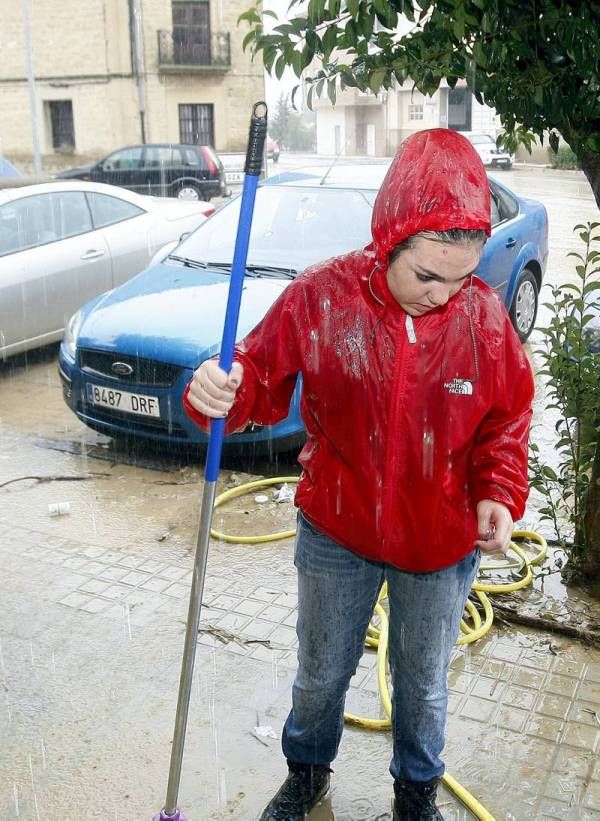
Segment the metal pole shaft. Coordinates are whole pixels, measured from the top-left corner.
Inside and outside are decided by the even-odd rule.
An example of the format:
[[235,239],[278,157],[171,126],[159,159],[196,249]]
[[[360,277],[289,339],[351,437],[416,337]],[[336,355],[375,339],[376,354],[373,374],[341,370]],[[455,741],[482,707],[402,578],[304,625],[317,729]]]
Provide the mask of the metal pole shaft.
[[34,168],[37,176],[42,176],[42,164],[38,133],[37,114],[37,106],[36,91],[33,67],[33,60],[31,35],[28,0],[22,0],[22,12],[24,27],[24,34],[27,63],[27,70],[32,136],[34,159]]
[[216,481],[205,481],[202,502],[200,519],[197,536],[197,542],[184,648],[183,661],[180,680],[166,800],[164,811],[165,815],[176,817],[177,811],[177,802],[192,682],[199,623],[204,585],[214,502],[216,491]]

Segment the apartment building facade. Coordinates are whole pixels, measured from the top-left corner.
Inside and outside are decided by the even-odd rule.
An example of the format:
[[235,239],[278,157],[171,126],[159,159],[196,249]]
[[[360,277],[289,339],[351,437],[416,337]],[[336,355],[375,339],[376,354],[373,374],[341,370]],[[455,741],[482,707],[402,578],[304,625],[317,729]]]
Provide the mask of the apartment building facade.
[[367,156],[391,156],[405,138],[419,130],[436,127],[452,128],[461,131],[476,131],[486,133],[496,137],[502,130],[499,118],[495,111],[489,107],[478,103],[464,83],[460,82],[455,89],[450,89],[444,81],[439,90],[431,96],[426,96],[414,89],[411,80],[376,95],[356,89],[348,89],[339,94],[334,109],[326,97],[318,100],[315,106],[317,114],[317,151],[321,154],[337,154]]
[[[37,120],[37,137],[46,170],[99,157],[120,146],[145,142],[188,142],[213,145],[218,151],[240,151],[245,147],[252,104],[265,96],[263,64],[241,50],[246,29],[237,26],[237,17],[247,6],[246,0],[92,0],[75,0],[28,0],[29,27],[20,2],[0,0],[2,27],[0,33],[0,153],[26,166],[34,151],[32,120]],[[28,55],[35,83],[34,119],[31,90],[28,83]]]

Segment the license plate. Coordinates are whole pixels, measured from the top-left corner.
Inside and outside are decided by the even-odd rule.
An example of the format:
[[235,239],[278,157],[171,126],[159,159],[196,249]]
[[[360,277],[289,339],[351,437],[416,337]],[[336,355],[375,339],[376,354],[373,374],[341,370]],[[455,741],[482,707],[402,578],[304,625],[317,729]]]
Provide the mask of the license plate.
[[231,171],[225,173],[225,179],[227,183],[239,183],[243,182],[244,174],[242,171]]
[[95,405],[144,416],[150,416],[160,418],[160,408],[158,398],[110,388],[103,386],[87,383],[86,388],[88,402]]

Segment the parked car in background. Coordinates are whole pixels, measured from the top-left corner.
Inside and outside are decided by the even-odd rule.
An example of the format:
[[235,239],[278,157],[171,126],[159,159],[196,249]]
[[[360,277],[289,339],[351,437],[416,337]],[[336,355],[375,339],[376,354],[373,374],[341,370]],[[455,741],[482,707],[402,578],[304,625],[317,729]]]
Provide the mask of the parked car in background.
[[0,180],[7,179],[18,178],[23,176],[21,172],[10,162],[4,158],[0,156]]
[[224,167],[213,147],[167,143],[129,146],[115,151],[94,164],[57,173],[57,179],[78,179],[115,185],[143,194],[207,201],[214,197],[225,196],[227,192]]
[[277,141],[267,136],[266,142],[266,146],[267,158],[272,160],[275,164],[278,162],[280,154],[280,147]]
[[[66,403],[85,424],[104,433],[130,435],[179,444],[206,442],[206,437],[185,414],[181,405],[184,389],[199,363],[219,351],[240,207],[240,196],[228,203],[162,260],[119,288],[87,303],[69,319],[59,355],[59,368]],[[372,207],[387,166],[333,167],[324,178],[325,169],[281,173],[258,185],[237,338],[241,338],[252,329],[299,271],[318,261],[362,247],[369,242]],[[482,257],[479,273],[502,297],[522,338],[526,338],[534,323],[537,299],[547,261],[547,216],[544,206],[535,201],[518,198],[498,182],[490,181],[493,232]],[[252,424],[227,441],[262,448],[284,449],[299,442],[304,432],[299,410],[301,385],[299,378],[287,419],[270,428]]]
[[461,132],[472,144],[479,155],[484,165],[488,167],[499,167],[505,170],[511,170],[514,159],[512,155],[503,149],[498,149],[495,138],[485,133],[467,132]]
[[195,202],[184,202],[146,197],[112,186],[74,181],[65,181],[0,190],[0,356],[5,357],[59,340],[62,336],[66,320],[81,305],[97,295],[120,285],[143,269],[161,247],[198,227],[214,209],[210,204]]

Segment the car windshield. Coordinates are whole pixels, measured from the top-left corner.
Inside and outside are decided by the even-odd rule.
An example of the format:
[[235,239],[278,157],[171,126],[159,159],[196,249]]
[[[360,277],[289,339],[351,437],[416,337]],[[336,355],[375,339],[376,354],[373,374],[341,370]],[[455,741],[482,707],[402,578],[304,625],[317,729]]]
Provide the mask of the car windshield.
[[[371,241],[370,225],[372,208],[376,194],[375,190],[329,189],[322,187],[307,187],[276,185],[264,185],[257,189],[248,255],[248,265],[257,268],[264,266],[298,272],[312,264],[362,247]],[[240,196],[213,215],[210,220],[181,243],[175,251],[176,258],[205,266],[211,264],[228,265],[232,263],[241,200]]]
[[474,145],[486,145],[490,144],[494,146],[497,145],[495,141],[491,136],[487,135],[470,135],[469,138],[470,142]]

